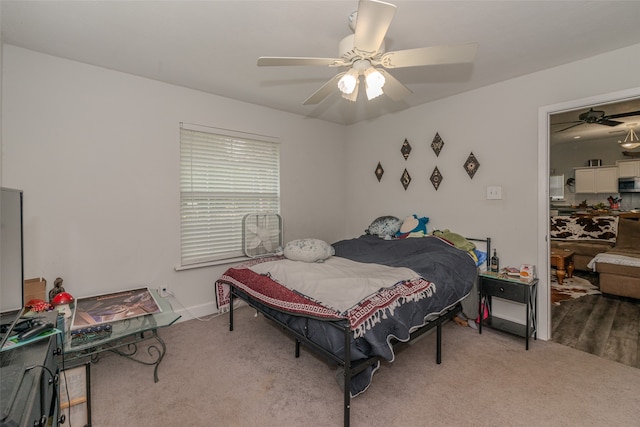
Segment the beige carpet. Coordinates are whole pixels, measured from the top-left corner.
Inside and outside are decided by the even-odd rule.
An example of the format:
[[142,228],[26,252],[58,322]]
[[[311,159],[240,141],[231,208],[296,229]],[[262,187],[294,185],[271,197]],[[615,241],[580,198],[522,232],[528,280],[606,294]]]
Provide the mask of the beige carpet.
[[[526,352],[523,339],[484,328],[481,336],[476,330],[450,322],[443,327],[443,364],[435,364],[435,334],[428,334],[400,351],[395,362],[384,364],[374,377],[373,384],[364,394],[352,400],[351,419],[352,426],[568,426],[638,426],[638,409],[640,405],[640,370],[600,358],[553,342],[533,341]],[[159,369],[160,382],[154,384],[152,368],[109,354],[92,367],[92,390],[93,426],[342,426],[342,393],[334,378],[334,370],[306,350],[298,360],[294,356],[294,341],[248,307],[238,309],[234,332],[228,332],[228,316],[224,315],[209,322],[187,321],[161,331],[169,349]]]

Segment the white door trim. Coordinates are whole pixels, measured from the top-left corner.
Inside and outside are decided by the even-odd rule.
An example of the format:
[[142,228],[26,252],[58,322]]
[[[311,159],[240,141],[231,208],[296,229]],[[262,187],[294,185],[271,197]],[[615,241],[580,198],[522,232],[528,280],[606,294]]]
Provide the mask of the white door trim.
[[538,339],[549,340],[551,336],[551,322],[549,260],[549,242],[547,237],[549,233],[549,183],[550,167],[549,156],[550,136],[549,115],[591,106],[636,98],[640,96],[640,87],[615,92],[546,106],[539,107],[539,116],[538,137],[539,141],[538,154],[538,251],[537,259],[539,283],[537,304],[538,310]]

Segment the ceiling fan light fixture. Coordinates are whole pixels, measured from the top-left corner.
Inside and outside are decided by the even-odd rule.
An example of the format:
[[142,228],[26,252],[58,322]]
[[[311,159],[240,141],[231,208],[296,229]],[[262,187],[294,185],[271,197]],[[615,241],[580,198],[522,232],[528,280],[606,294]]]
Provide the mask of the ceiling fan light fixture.
[[358,85],[359,75],[357,71],[353,69],[351,69],[343,75],[338,82],[338,87],[341,92],[346,95],[352,94],[356,89]]
[[377,70],[373,67],[369,67],[364,73],[367,86],[376,88],[380,89],[384,86],[385,82],[385,77]]
[[382,87],[372,86],[367,83],[366,88],[366,92],[368,100],[371,100],[383,94]]
[[355,102],[357,98],[359,85],[359,80],[357,77],[355,81],[355,86],[351,93],[344,93],[343,92],[342,97],[350,101]]
[[364,73],[365,77],[367,98],[371,100],[383,94],[382,88],[385,83],[385,77],[377,70],[373,67],[369,67]]

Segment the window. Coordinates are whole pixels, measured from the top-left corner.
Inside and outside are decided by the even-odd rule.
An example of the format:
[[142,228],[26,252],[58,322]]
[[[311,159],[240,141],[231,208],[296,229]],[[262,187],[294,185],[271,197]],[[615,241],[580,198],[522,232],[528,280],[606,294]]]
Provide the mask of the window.
[[259,212],[279,213],[280,206],[279,175],[279,142],[274,138],[193,125],[181,124],[180,139],[181,255],[181,267],[190,267],[217,261],[243,257],[242,219],[245,214]]

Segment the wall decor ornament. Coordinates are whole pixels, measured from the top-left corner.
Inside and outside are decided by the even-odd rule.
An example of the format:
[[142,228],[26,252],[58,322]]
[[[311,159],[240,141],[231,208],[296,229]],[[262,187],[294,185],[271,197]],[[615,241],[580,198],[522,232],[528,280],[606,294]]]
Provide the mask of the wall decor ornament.
[[430,180],[436,191],[437,191],[443,179],[443,177],[439,170],[437,166],[436,166],[431,175]]
[[379,162],[375,170],[375,174],[379,182],[380,182],[381,179],[384,173],[384,169],[382,167],[380,162]]
[[472,152],[471,152],[466,161],[464,165],[464,167],[470,178],[473,179],[474,176],[478,169],[480,165],[480,164]]
[[440,136],[437,132],[431,144],[431,147],[435,153],[437,157],[439,156],[440,152],[443,148],[444,142]]
[[400,180],[405,190],[406,191],[411,181],[411,177],[406,169],[405,169],[401,177],[401,180]]
[[410,144],[406,138],[405,139],[401,148],[401,152],[405,160],[407,160],[412,149],[412,148]]

